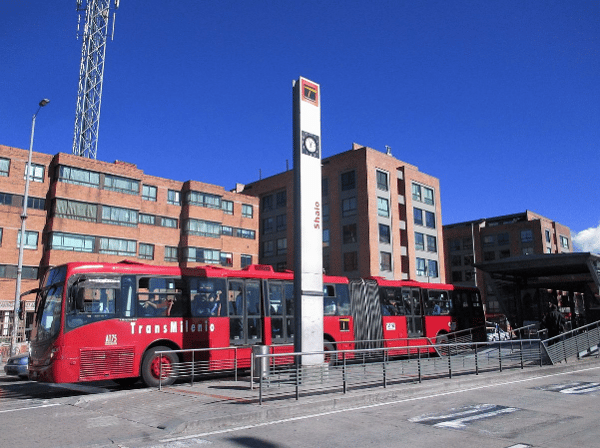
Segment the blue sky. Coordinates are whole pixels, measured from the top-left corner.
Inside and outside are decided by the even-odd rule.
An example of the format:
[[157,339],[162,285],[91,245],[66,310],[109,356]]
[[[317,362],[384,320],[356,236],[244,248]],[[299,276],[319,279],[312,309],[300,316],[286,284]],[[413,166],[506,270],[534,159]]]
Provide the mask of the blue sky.
[[[191,179],[230,188],[284,171],[287,159],[292,164],[292,81],[302,75],[322,85],[322,141],[324,157],[350,149],[353,142],[383,150],[390,145],[394,156],[440,179],[443,224],[532,210],[571,228],[580,249],[600,252],[600,188],[596,187],[600,165],[600,1],[386,1],[246,1],[238,0],[165,2],[122,0],[116,15],[115,36],[107,47],[97,159],[105,161],[123,160],[134,163],[148,174],[184,181]],[[81,44],[76,38],[77,20],[76,1],[5,0],[0,7],[0,144],[28,148],[32,114],[43,97],[52,100],[37,117],[34,150],[51,154],[72,151]]]

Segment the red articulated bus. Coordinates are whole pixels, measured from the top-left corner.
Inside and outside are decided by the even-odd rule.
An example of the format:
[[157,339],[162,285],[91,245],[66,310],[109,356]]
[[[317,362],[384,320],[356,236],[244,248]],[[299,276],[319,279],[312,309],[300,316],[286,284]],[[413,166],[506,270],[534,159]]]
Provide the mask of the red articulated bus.
[[[268,345],[273,353],[292,352],[295,329],[293,272],[276,272],[269,266],[255,265],[239,270],[211,267],[186,268],[155,266],[132,262],[110,263],[90,263],[76,262],[54,267],[46,273],[37,291],[36,308],[30,344],[30,378],[40,381],[61,383],[103,380],[109,379],[121,384],[131,384],[141,377],[148,386],[157,385],[162,374],[164,385],[175,381],[174,375],[166,375],[174,362],[185,361],[178,353],[156,354],[161,351],[195,349],[210,349],[202,352],[201,359],[210,371],[250,367],[252,346]],[[379,278],[349,281],[346,277],[323,276],[324,350],[348,350],[363,346],[366,341],[386,341],[386,346],[405,345],[397,338],[413,338],[410,345],[424,345],[426,337],[439,337],[452,330],[474,326],[479,318],[472,318],[480,312],[483,326],[483,313],[476,288],[463,288],[459,300],[455,286],[384,280]]]
[[[168,350],[235,347],[236,350],[215,350],[204,353],[210,369],[221,370],[225,359],[237,356],[237,368],[250,367],[252,345],[272,345],[275,352],[293,352],[294,322],[293,278],[292,272],[274,272],[270,266],[253,265],[239,271],[216,267],[181,268],[155,266],[132,262],[112,263],[89,263],[75,262],[52,268],[46,274],[37,292],[35,316],[31,338],[30,377],[34,380],[59,383],[92,381],[110,379],[125,385],[135,382],[140,376],[147,385],[157,385],[161,372],[170,371],[170,364],[179,360],[175,354],[159,356],[156,352]],[[353,332],[351,320],[347,278],[324,276],[324,336],[327,348],[352,348]],[[175,378],[165,378],[162,384],[169,384]]]
[[[379,277],[350,281],[355,337],[357,341],[370,341],[367,346],[400,347],[426,345],[431,342],[440,343],[447,342],[447,333],[478,327],[484,332],[484,313],[479,291],[475,288],[436,283],[424,283],[408,280],[390,280]],[[408,354],[404,351],[391,351],[389,355]],[[475,334],[477,340],[485,340],[485,334]],[[380,311],[381,318],[372,318]],[[373,341],[383,341],[374,345]]]

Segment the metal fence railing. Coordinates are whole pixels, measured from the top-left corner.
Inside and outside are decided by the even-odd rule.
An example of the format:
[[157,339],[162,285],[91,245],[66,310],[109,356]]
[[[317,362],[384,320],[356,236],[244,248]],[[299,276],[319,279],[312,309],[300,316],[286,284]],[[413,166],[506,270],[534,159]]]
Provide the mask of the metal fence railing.
[[[431,356],[431,346],[411,346],[410,353],[400,357],[392,356],[394,348],[387,348],[287,354],[253,354],[253,365],[268,365],[270,368],[251,374],[258,387],[260,405],[266,397],[286,395],[295,395],[297,400],[303,394],[309,394],[338,390],[345,393],[351,388],[381,387],[406,382],[421,382],[427,379],[444,377],[451,378],[458,375],[473,374],[477,375],[481,372],[543,365],[544,355],[540,340],[531,339],[498,342],[445,344],[436,348],[453,354],[449,356]],[[334,355],[335,362],[307,366],[301,364],[302,356],[317,354]],[[284,356],[293,357],[295,363],[286,365],[276,359]],[[261,362],[261,358],[267,358],[268,362]]]
[[581,357],[598,350],[600,343],[600,321],[568,331],[557,336],[544,340],[543,345],[550,361],[555,364],[564,360],[565,362],[571,357]]
[[[514,330],[509,339],[501,341],[485,342],[474,341],[473,332],[451,334],[439,344],[429,339],[425,345],[411,345],[411,339],[394,340],[394,347],[384,347],[384,341],[373,341],[372,348],[360,348],[352,350],[334,350],[306,353],[275,353],[275,346],[254,346],[250,360],[245,350],[244,358],[240,358],[241,347],[210,348],[189,350],[171,350],[159,353],[177,355],[179,361],[173,364],[170,372],[160,372],[161,379],[165,375],[194,381],[215,373],[231,373],[237,382],[240,370],[250,373],[250,389],[258,388],[259,402],[270,397],[295,395],[297,399],[302,395],[340,391],[345,393],[352,388],[381,387],[406,382],[421,382],[428,379],[456,376],[509,369],[521,369],[566,361],[572,357],[581,357],[598,350],[600,343],[600,321],[545,340],[533,337],[538,331],[529,331],[528,327]],[[302,365],[302,356],[321,355],[325,362],[314,365]],[[162,389],[162,379],[158,387]]]

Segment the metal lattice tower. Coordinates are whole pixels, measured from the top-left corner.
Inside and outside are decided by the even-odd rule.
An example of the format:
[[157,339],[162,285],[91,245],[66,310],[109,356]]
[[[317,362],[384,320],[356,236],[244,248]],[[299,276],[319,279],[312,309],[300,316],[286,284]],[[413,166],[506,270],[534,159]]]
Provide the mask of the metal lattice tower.
[[81,12],[85,11],[85,22],[82,35],[82,54],[80,68],[78,94],[73,145],[73,154],[89,158],[96,159],[103,80],[105,56],[111,5],[111,1],[114,1],[113,6],[111,38],[114,31],[115,13],[119,6],[119,0],[77,0],[77,9],[81,20]]

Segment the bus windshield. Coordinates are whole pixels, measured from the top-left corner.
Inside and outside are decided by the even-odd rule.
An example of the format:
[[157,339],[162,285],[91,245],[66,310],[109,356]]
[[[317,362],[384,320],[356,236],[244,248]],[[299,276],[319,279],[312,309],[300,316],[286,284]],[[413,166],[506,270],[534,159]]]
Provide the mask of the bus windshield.
[[36,307],[36,321],[35,330],[31,337],[32,341],[48,341],[56,338],[60,329],[61,308],[64,284],[66,276],[66,267],[62,266],[50,270],[44,280],[42,290],[38,293]]

